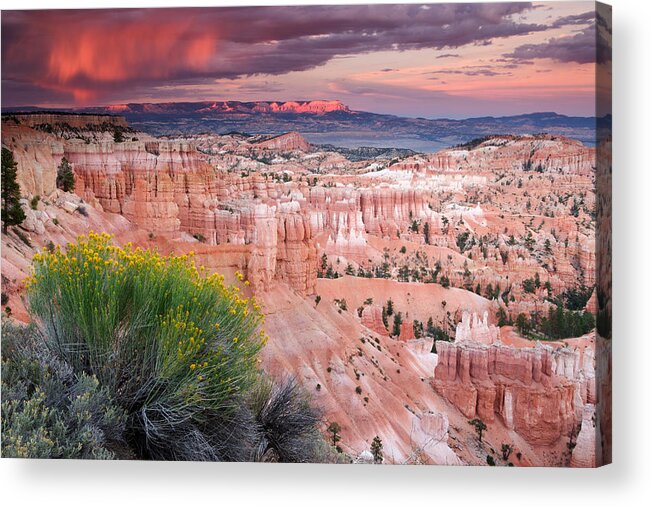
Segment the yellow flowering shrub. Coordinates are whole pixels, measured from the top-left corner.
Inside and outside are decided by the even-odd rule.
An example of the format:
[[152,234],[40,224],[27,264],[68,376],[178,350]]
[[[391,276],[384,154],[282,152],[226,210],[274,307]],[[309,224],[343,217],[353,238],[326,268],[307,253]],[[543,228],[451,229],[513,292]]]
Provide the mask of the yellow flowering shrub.
[[127,244],[123,247],[114,246],[110,235],[91,233],[63,249],[40,253],[34,256],[34,273],[26,282],[30,311],[42,328],[49,345],[77,371],[96,375],[102,385],[110,385],[118,403],[129,410],[137,408],[143,418],[162,413],[174,413],[173,420],[199,420],[210,410],[223,410],[235,405],[236,394],[246,392],[258,381],[257,356],[267,338],[259,328],[263,319],[256,301],[242,298],[238,287],[227,286],[219,273],[207,276],[194,265],[193,256],[165,256]]

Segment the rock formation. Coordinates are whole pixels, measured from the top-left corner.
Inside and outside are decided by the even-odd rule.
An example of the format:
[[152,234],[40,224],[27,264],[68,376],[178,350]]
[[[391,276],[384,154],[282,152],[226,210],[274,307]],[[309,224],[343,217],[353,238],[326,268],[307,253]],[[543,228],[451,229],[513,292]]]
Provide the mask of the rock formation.
[[[339,153],[322,151],[295,132],[275,136],[238,134],[155,137],[131,129],[120,116],[48,115],[3,116],[3,145],[14,151],[26,215],[20,237],[15,230],[2,237],[3,286],[16,319],[27,320],[20,284],[29,271],[31,255],[51,242],[63,245],[91,229],[113,233],[118,244],[129,242],[166,253],[196,252],[196,262],[235,280],[234,270],[243,272],[266,315],[270,342],[264,353],[264,368],[276,375],[295,374],[324,407],[328,420],[342,423],[345,447],[352,455],[363,457],[375,435],[381,436],[396,463],[413,460],[416,454],[433,463],[485,462],[485,456],[468,445],[452,448],[451,438],[462,438],[468,420],[478,416],[488,424],[487,440],[504,435],[520,440],[525,464],[593,466],[611,453],[601,428],[609,428],[610,376],[609,345],[588,335],[559,342],[527,341],[509,326],[496,327],[498,310],[514,321],[518,315],[546,315],[566,290],[594,286],[598,274],[595,248],[593,174],[594,150],[570,139],[550,136],[494,137],[478,144],[392,160],[350,161]],[[206,112],[255,107],[267,114],[302,112],[317,115],[344,110],[340,103],[317,101],[247,104],[228,102],[205,103]],[[63,156],[72,164],[76,183],[74,194],[56,189],[56,172]],[[403,319],[399,337],[389,337],[394,317],[382,321],[390,300]],[[599,298],[596,290],[585,308],[599,311]],[[432,355],[433,337],[454,334],[454,342],[439,340]],[[423,337],[415,339],[414,322],[424,325]],[[115,106],[112,111],[128,114],[134,105]],[[150,111],[166,112],[166,104],[150,104]],[[566,448],[576,434],[576,444],[570,457]],[[116,142],[115,131],[124,132],[122,142]],[[346,299],[348,311],[334,303]]]
[[454,344],[437,340],[436,347],[438,358],[433,386],[468,418],[478,417],[488,423],[499,416],[506,427],[514,430],[529,442],[538,445],[551,445],[561,437],[569,435],[580,418],[586,402],[593,402],[591,382],[594,378],[593,352],[588,349],[583,353],[583,367],[579,367],[581,355],[578,350],[565,347],[554,347],[537,343],[533,346],[518,347],[503,344],[485,320],[466,314],[458,326]]
[[455,343],[470,342],[480,343],[486,345],[491,345],[499,340],[499,327],[489,325],[488,318],[488,312],[484,312],[483,316],[481,320],[475,312],[471,315],[468,311],[464,312],[461,320],[457,325],[455,339]]
[[600,443],[597,438],[597,434],[595,419],[595,409],[594,405],[586,405],[584,408],[581,423],[581,428],[577,437],[574,448],[571,455],[570,466],[577,468],[592,468],[597,466],[597,455],[601,453],[597,449]]
[[434,387],[468,418],[478,417],[488,423],[493,421],[498,414],[507,428],[513,429],[531,443],[541,445],[551,444],[571,431],[575,421],[574,402],[574,383],[552,373],[553,352],[544,346],[525,349],[519,349],[497,345],[487,346],[476,344],[459,345],[446,342],[437,342],[436,346],[439,358],[435,373]]

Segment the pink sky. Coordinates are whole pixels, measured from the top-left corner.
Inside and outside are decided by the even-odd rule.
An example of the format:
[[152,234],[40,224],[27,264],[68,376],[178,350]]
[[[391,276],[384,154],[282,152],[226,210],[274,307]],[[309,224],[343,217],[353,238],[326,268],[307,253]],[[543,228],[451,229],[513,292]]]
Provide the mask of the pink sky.
[[354,109],[410,116],[461,117],[552,111],[568,115],[593,116],[596,49],[594,2],[521,3],[284,7],[240,8],[98,10],[64,11],[3,11],[2,16],[2,106],[74,107],[134,102],[225,100],[288,100],[339,99]]

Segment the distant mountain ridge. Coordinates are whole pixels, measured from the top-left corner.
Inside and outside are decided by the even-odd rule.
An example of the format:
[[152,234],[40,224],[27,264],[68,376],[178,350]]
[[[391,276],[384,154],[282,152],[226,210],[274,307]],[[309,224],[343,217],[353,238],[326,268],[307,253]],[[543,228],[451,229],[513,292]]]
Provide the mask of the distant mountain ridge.
[[[417,151],[432,151],[466,142],[475,138],[491,135],[520,135],[545,133],[573,138],[589,145],[595,145],[597,128],[609,128],[612,120],[610,116],[600,118],[567,116],[552,112],[540,112],[510,116],[494,117],[490,116],[462,119],[441,119],[414,118],[352,110],[339,100],[313,100],[309,101],[219,101],[144,103],[133,103],[72,109],[66,111],[124,116],[132,127],[156,135],[189,135],[203,133],[223,134],[232,131],[275,135],[292,131],[300,132],[312,144],[329,144],[349,148],[370,147],[411,149]],[[43,108],[8,108],[5,112],[39,110]]]
[[233,101],[170,102],[156,103],[131,103],[85,108],[84,111],[97,113],[106,112],[125,115],[134,114],[204,114],[208,113],[223,114],[244,114],[275,113],[304,114],[323,114],[338,111],[353,113],[350,109],[339,100],[313,100],[309,101],[255,101],[251,102]]

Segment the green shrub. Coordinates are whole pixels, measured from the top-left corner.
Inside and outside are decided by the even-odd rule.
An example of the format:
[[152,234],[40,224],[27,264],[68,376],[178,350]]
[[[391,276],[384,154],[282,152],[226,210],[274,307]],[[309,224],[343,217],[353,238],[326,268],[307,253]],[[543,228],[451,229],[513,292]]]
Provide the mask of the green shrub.
[[[256,332],[261,319],[257,303],[239,297],[239,288],[225,286],[220,275],[202,276],[190,257],[165,257],[127,245],[124,249],[113,246],[108,235],[91,234],[88,238],[82,237],[64,252],[37,254],[34,258],[35,275],[27,282],[30,311],[43,330],[48,347],[71,366],[74,372],[94,375],[115,397],[116,403],[128,413],[127,431],[144,456],[159,459],[246,459],[244,454],[219,444],[224,428],[236,426],[231,419],[241,414],[244,396],[261,380],[256,358],[265,340],[264,334]],[[245,422],[238,426],[251,426]]]
[[110,459],[116,456],[108,447],[109,443],[115,444],[122,441],[126,419],[125,413],[114,404],[107,389],[99,386],[97,378],[85,374],[75,375],[69,365],[57,359],[45,345],[33,327],[19,327],[6,323],[2,327],[2,457],[27,458]]
[[27,282],[29,310],[38,327],[28,336],[6,342],[3,328],[2,405],[3,455],[36,457],[107,458],[233,461],[288,461],[307,462],[336,460],[318,431],[320,416],[293,378],[276,384],[257,368],[258,354],[267,337],[257,329],[262,319],[257,302],[241,298],[238,287],[226,287],[220,274],[206,277],[193,265],[192,256],[166,257],[129,246],[121,249],[112,245],[108,235],[89,234],[62,250],[37,254],[34,258],[34,274]]
[[40,202],[40,196],[38,195],[34,195],[30,201],[30,208],[33,210],[37,210],[39,202]]

